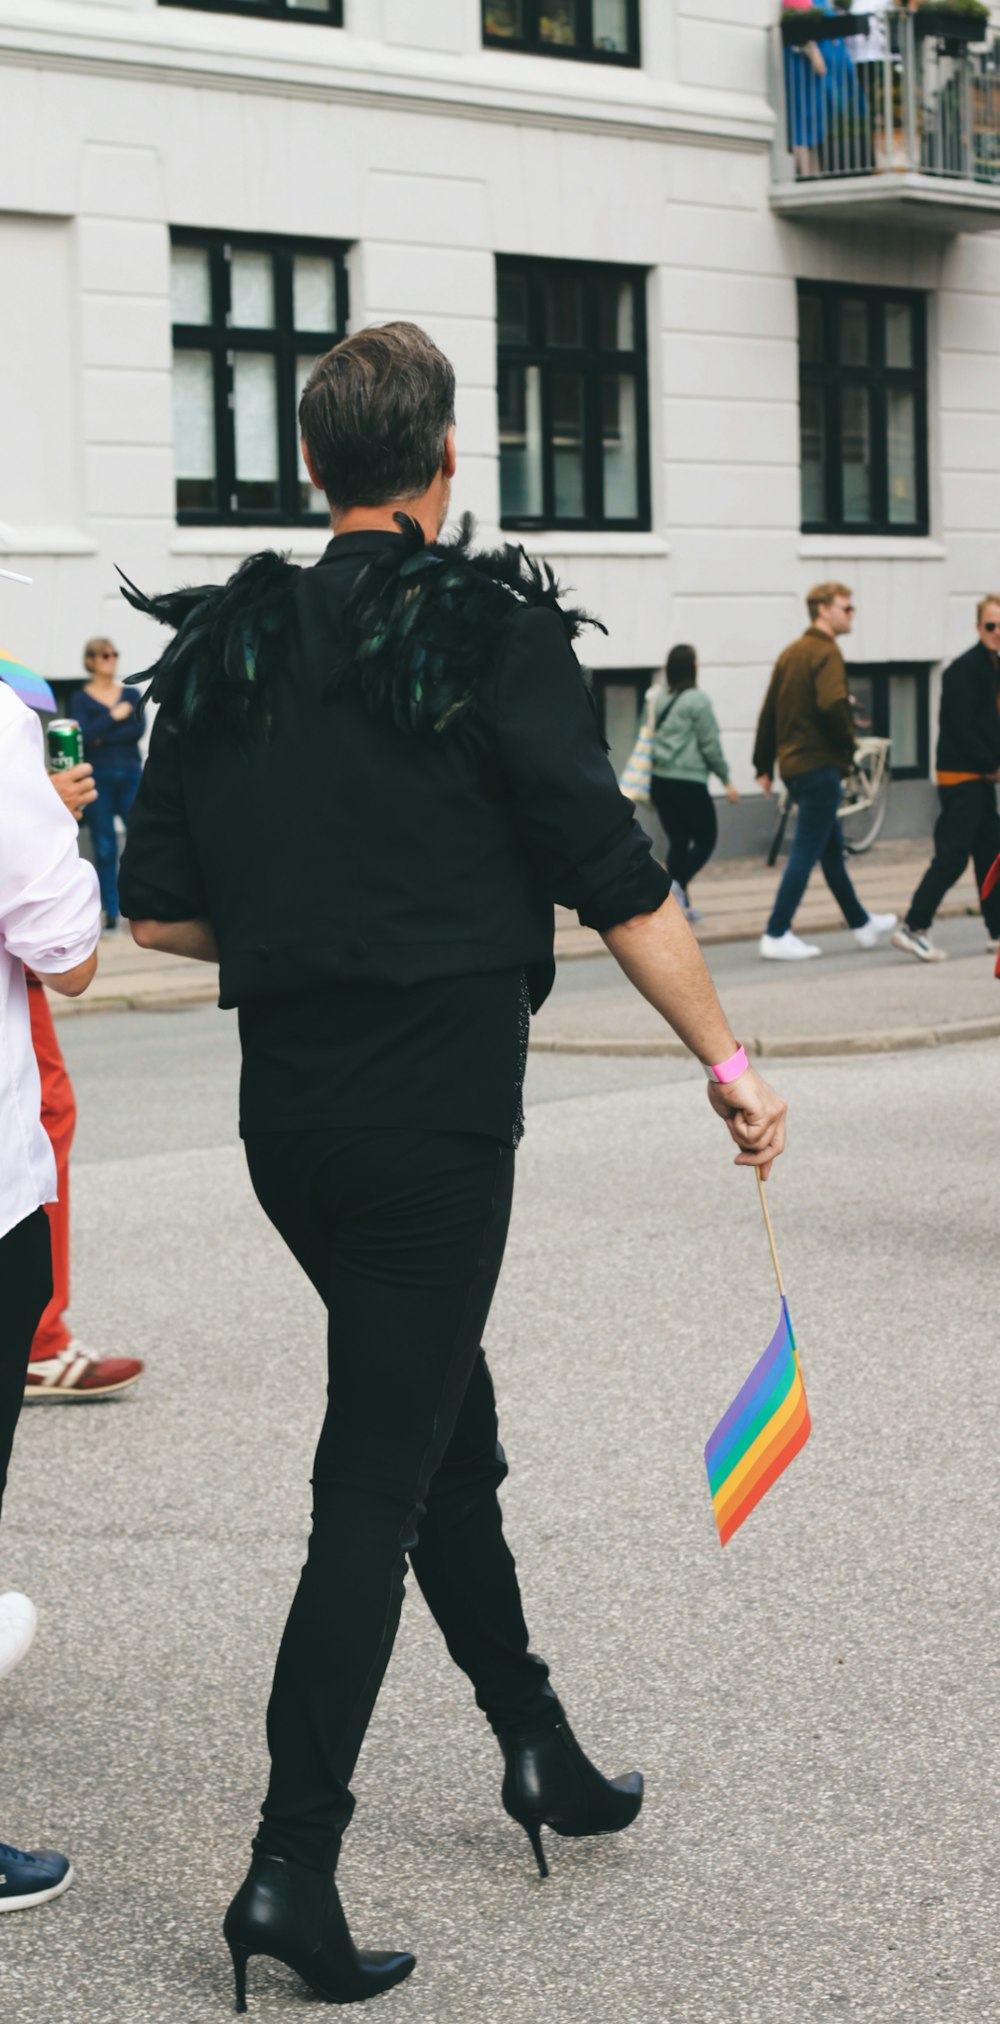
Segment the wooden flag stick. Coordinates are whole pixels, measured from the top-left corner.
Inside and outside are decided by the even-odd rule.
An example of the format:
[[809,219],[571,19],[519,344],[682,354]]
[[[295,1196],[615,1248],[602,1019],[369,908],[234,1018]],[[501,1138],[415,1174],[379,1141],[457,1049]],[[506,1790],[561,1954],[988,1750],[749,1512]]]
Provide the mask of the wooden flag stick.
[[765,1191],[765,1187],[759,1167],[754,1167],[760,1202],[777,1283],[780,1296],[784,1301],[785,1293]]

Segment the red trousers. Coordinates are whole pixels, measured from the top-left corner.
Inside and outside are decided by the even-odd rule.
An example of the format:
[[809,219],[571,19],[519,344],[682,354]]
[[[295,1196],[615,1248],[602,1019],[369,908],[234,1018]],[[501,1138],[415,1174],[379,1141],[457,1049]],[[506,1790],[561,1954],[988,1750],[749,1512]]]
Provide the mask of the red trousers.
[[72,1086],[57,1039],[52,1015],[42,986],[28,976],[28,994],[33,1045],[41,1080],[41,1120],[53,1147],[57,1171],[58,1202],[45,1205],[51,1231],[53,1294],[35,1333],[31,1350],[31,1361],[48,1358],[65,1349],[72,1335],[63,1317],[69,1304],[69,1157],[76,1120],[76,1108]]

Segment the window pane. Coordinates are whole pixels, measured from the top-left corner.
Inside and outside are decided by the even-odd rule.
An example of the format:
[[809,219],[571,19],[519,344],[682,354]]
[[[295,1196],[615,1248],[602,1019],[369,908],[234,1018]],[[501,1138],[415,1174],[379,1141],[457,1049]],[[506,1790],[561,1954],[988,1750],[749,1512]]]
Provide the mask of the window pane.
[[822,303],[818,297],[806,295],[799,298],[799,342],[801,363],[822,364],[824,355],[823,336],[823,316]]
[[868,523],[872,518],[871,475],[871,435],[869,395],[867,389],[858,387],[844,387],[841,398],[841,449],[843,496],[843,516],[846,524]]
[[868,308],[865,300],[845,299],[840,303],[839,326],[840,361],[841,365],[866,365],[869,361],[868,323]]
[[913,320],[912,309],[909,304],[888,302],[885,309],[886,327],[886,363],[888,367],[898,369],[911,369],[914,362],[913,339]]
[[848,684],[856,731],[861,737],[875,733],[874,677],[870,674],[862,674],[852,667],[848,672]]
[[278,505],[277,366],[275,358],[269,353],[236,352],[234,369],[236,480],[240,507],[274,508]]
[[600,343],[606,349],[632,351],[635,347],[635,291],[632,281],[603,278],[600,284]]
[[609,747],[609,758],[616,774],[620,776],[626,766],[637,736],[641,705],[635,684],[617,681],[612,678],[598,677],[603,701],[603,734]]
[[332,261],[323,257],[296,255],[293,262],[293,312],[295,329],[304,332],[335,332],[337,323],[334,270]]
[[210,511],[217,507],[215,425],[213,361],[210,353],[180,349],[174,352],[172,384],[174,452],[177,509]]
[[638,517],[638,445],[635,380],[629,373],[605,377],[602,384],[603,505],[605,518],[634,519]]
[[827,516],[827,482],[825,404],[823,391],[817,387],[803,385],[800,396],[801,491],[802,523],[826,520]]
[[212,324],[210,263],[208,248],[176,245],[171,248],[171,277],[172,319],[174,323],[200,326]]
[[524,0],[487,0],[484,19],[486,34],[506,38],[522,38],[524,34]]
[[584,514],[584,457],[583,380],[580,374],[554,373],[551,380],[552,423],[554,458],[554,504],[557,518],[582,518]]
[[628,54],[629,48],[627,0],[593,0],[593,39],[595,49],[608,52]]
[[543,510],[541,395],[541,375],[538,366],[523,367],[507,365],[500,368],[499,379],[499,422],[501,512],[504,519],[540,518]]
[[911,524],[917,521],[916,431],[915,398],[913,392],[890,387],[887,391],[889,521],[893,524]]
[[542,44],[570,47],[577,47],[577,0],[564,0],[564,4],[553,4],[553,0],[542,0],[542,10],[539,17],[539,38]]
[[231,324],[235,327],[266,329],[274,326],[273,262],[270,253],[234,249],[231,262]]
[[[312,486],[304,463],[298,431],[296,426],[298,508],[303,512],[329,514],[329,506],[324,494]],[[306,382],[316,361],[313,357],[300,357],[296,358],[296,411]]]
[[889,733],[892,743],[890,762],[893,768],[917,768],[919,764],[919,731],[920,685],[916,676],[911,674],[891,674],[889,686]]
[[285,0],[285,4],[288,11],[295,11],[299,9],[313,13],[329,13],[333,11],[333,0]]
[[547,340],[552,346],[579,347],[583,342],[582,293],[580,280],[571,274],[551,274],[546,279],[546,328]]
[[523,274],[499,273],[497,282],[498,300],[498,339],[501,344],[527,344],[529,340],[529,295],[527,278]]

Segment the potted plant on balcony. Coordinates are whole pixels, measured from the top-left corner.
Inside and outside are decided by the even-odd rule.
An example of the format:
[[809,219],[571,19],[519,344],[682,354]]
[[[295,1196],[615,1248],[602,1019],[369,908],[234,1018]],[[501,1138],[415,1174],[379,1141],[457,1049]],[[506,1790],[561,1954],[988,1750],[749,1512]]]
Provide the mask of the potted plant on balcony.
[[968,44],[985,41],[990,21],[990,7],[981,0],[919,0],[914,15],[914,29],[918,39],[933,37],[942,41],[948,54],[960,54]]
[[821,7],[810,6],[806,0],[785,0],[781,17],[782,38],[786,47],[803,47],[810,43],[821,43],[866,33],[869,25],[869,16],[838,11],[833,15]]

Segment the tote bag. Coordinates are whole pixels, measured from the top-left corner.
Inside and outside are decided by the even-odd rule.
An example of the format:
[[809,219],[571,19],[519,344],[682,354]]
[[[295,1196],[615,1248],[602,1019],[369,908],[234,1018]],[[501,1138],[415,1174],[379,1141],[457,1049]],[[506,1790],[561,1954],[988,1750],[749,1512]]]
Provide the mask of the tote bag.
[[[659,727],[657,720],[657,708],[663,689],[654,684],[646,694],[644,718],[635,745],[619,781],[620,790],[624,796],[639,805],[650,805],[654,743],[656,731]],[[677,699],[676,694],[671,696],[659,720],[663,722]]]

